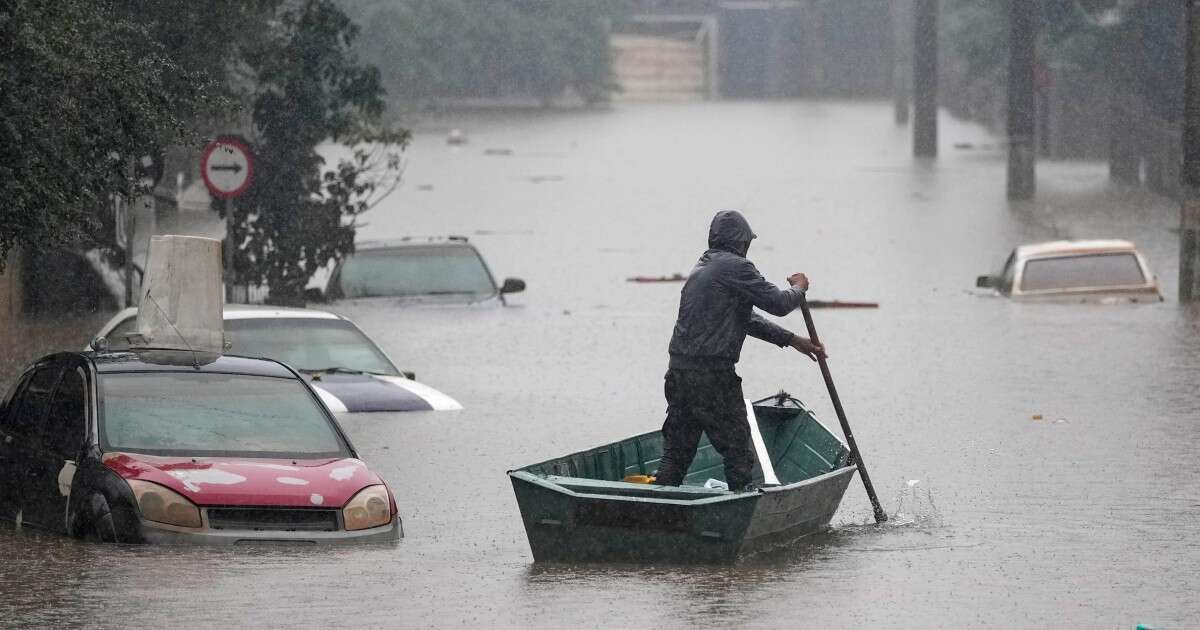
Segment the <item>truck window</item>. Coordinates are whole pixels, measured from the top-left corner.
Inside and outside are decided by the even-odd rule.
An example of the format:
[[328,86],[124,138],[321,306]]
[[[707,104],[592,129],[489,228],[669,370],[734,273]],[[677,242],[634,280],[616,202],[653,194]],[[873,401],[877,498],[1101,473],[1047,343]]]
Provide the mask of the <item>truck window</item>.
[[1028,260],[1025,264],[1021,282],[1021,291],[1037,291],[1145,285],[1146,280],[1134,253],[1115,253],[1111,254],[1094,254],[1034,259]]
[[1009,256],[1004,266],[997,289],[1002,293],[1007,295],[1011,293],[1015,274],[1015,268],[1016,252],[1014,251]]

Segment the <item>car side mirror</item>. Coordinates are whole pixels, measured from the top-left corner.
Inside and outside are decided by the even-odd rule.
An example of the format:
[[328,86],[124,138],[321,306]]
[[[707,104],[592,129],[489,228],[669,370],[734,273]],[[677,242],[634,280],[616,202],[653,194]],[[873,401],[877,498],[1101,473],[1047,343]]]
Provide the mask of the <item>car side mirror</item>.
[[323,291],[319,288],[314,287],[312,288],[307,288],[304,292],[304,297],[307,303],[308,302],[322,303],[326,301]]
[[514,278],[506,278],[503,283],[500,289],[500,294],[505,294],[516,293],[524,291],[526,287],[525,283],[522,279]]
[[976,283],[976,287],[981,288],[994,288],[994,278],[989,275],[981,275],[977,277]]

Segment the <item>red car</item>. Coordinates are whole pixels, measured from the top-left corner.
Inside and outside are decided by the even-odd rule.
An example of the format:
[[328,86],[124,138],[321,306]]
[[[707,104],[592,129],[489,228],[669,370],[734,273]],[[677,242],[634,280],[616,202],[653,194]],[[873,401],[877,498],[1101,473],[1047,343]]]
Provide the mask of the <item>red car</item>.
[[26,527],[104,541],[126,542],[227,544],[260,541],[310,542],[393,541],[404,535],[393,495],[383,480],[364,464],[328,409],[299,374],[276,361],[174,351],[148,350],[129,352],[83,352],[49,355],[28,368],[0,406],[0,516]]

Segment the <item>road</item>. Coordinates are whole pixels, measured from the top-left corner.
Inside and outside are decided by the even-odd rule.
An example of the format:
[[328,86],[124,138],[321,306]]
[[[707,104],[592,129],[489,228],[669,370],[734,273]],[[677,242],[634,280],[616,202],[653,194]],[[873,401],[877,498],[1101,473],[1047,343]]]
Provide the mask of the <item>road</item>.
[[[398,309],[386,300],[335,305],[372,334],[405,369],[464,403],[462,412],[356,415],[342,419],[363,455],[396,489],[408,537],[395,548],[211,550],[109,547],[1,533],[0,608],[4,626],[81,626],[88,615],[111,627],[191,625],[323,627],[348,624],[396,627],[1130,627],[1142,622],[1183,628],[1200,624],[1200,461],[1194,455],[1199,444],[1200,312],[1174,304],[1177,210],[1169,201],[1108,186],[1103,164],[1042,164],[1037,203],[1012,205],[1004,200],[1004,151],[983,129],[944,117],[942,158],[923,164],[909,158],[909,129],[892,126],[890,104],[829,101],[622,106],[607,112],[456,114],[419,126],[401,189],[365,217],[364,239],[417,234],[465,234],[482,249],[497,277],[522,276],[530,285],[511,305]],[[875,528],[863,489],[852,484],[830,534],[729,568],[534,566],[505,470],[659,427],[663,417],[662,380],[679,284],[626,284],[625,277],[686,272],[704,248],[708,219],[723,207],[743,210],[759,235],[749,255],[772,281],[802,270],[812,278],[811,298],[878,301],[881,309],[815,312],[844,405],[892,523]],[[1021,305],[975,293],[974,277],[997,267],[1016,243],[1067,237],[1125,237],[1137,241],[1163,280],[1167,303],[1136,306]],[[739,368],[748,396],[765,396],[783,388],[810,404],[830,426],[837,425],[816,366],[798,354],[749,340]],[[443,140],[450,127],[463,128],[470,143],[451,148]],[[781,323],[802,331],[798,312]]]

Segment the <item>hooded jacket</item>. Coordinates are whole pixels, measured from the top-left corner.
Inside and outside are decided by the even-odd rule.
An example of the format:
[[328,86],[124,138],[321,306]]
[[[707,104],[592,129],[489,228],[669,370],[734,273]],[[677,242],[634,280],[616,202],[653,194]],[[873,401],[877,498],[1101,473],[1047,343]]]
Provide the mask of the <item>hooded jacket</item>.
[[783,316],[798,308],[803,291],[794,287],[782,290],[763,278],[752,262],[744,257],[754,234],[745,218],[737,211],[721,211],[714,217],[709,230],[709,246],[689,275],[682,289],[678,315],[670,345],[670,367],[674,369],[712,370],[731,369],[738,362],[745,337],[749,335],[782,347],[791,343],[793,333],[764,319],[753,311],[755,307],[776,316]]

